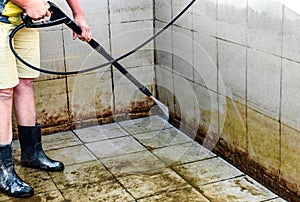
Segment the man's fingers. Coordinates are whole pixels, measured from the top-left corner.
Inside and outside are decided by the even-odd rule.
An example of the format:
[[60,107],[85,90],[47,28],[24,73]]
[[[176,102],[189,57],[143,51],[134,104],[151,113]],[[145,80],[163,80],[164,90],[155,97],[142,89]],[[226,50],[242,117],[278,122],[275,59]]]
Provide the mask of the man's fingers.
[[51,16],[51,13],[48,9],[45,15],[46,16]]

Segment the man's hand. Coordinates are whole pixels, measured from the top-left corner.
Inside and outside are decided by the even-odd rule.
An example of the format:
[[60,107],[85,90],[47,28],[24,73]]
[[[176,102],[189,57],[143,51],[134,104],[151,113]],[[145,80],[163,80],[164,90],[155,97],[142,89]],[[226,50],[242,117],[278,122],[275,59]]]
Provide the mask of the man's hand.
[[82,31],[81,35],[77,35],[77,34],[73,32],[73,37],[74,39],[78,38],[82,40],[87,42],[91,40],[92,38],[91,30],[90,29],[84,17],[84,13],[81,6],[80,5],[80,0],[66,0],[72,11],[75,23],[80,27]]
[[92,34],[90,28],[87,23],[84,17],[82,15],[81,17],[75,16],[74,19],[75,23],[80,27],[82,31],[81,35],[79,35],[74,32],[73,33],[73,39],[79,38],[80,40],[88,42],[89,41],[92,39]]
[[47,16],[50,16],[51,14],[48,9],[49,9],[49,4],[41,0],[20,0],[12,0],[12,2],[13,2],[22,8],[23,8],[25,13],[34,20],[38,20],[42,19]]
[[23,7],[25,11],[25,13],[29,16],[34,20],[39,20],[51,15],[50,11],[48,10],[49,8],[49,4],[47,3],[45,3],[39,0],[32,0],[27,3],[29,4],[25,6],[27,7]]

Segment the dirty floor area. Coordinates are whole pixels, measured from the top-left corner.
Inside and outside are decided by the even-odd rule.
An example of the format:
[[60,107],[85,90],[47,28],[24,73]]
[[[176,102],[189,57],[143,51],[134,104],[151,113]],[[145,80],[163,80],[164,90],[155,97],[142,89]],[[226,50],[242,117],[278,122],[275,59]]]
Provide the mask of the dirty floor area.
[[152,202],[156,201],[163,202],[173,201],[178,202],[206,202],[210,201],[231,202],[235,201],[244,202],[256,202],[260,201],[277,202],[285,201],[240,171],[194,141],[166,122],[158,116],[149,117],[108,124],[43,136],[43,145],[48,156],[64,162],[66,167],[64,172],[50,173],[21,167],[19,162],[20,152],[18,141],[14,141],[14,145],[17,173],[27,182],[35,188],[35,195],[28,199],[14,199],[1,194],[0,201],[64,201],[85,202],[89,201],[122,202]]

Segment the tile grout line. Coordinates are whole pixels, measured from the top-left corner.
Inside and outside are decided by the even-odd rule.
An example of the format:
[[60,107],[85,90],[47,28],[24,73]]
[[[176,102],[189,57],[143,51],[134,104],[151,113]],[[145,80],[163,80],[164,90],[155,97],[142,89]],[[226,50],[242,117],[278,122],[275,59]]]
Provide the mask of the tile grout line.
[[93,155],[100,164],[101,165],[108,171],[113,178],[132,198],[136,201],[136,199],[122,183],[118,180],[117,176],[113,174],[109,168],[104,164],[102,163],[101,159],[96,156],[86,145],[79,137],[76,133],[72,131],[76,137],[80,140],[83,146]]

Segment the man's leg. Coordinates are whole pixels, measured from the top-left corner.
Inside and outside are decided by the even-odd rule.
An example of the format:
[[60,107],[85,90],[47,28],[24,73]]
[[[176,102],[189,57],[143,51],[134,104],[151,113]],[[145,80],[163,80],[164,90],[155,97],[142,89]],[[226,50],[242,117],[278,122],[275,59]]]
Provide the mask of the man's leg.
[[16,197],[28,197],[34,194],[34,189],[24,182],[17,174],[14,169],[14,155],[12,145],[12,113],[13,97],[14,87],[19,83],[15,59],[10,50],[8,44],[8,36],[10,33],[13,26],[9,24],[0,23],[0,191],[8,195]]
[[42,146],[41,135],[41,128],[39,124],[36,124],[36,113],[34,99],[33,83],[33,79],[24,79],[20,78],[20,83],[15,87],[14,94],[14,103],[15,111],[18,127],[19,138],[21,149],[21,163],[23,166],[35,168],[44,170],[49,171],[60,171],[64,170],[64,166],[61,162],[53,160],[47,157],[43,150]]
[[12,29],[12,25],[0,22],[0,144],[9,144],[12,140],[12,115],[13,93],[13,88],[19,83],[18,77],[18,73],[17,71],[15,58],[11,52],[9,46],[8,37]]
[[34,100],[34,94],[32,84],[33,86],[33,79],[25,79],[19,78],[19,83],[14,89],[14,95],[13,93],[14,101],[14,106],[17,123],[18,125],[23,126],[35,126],[36,120],[36,112]]
[[[36,123],[36,113],[34,101],[33,82],[33,78],[37,78],[39,76],[39,72],[33,70],[17,61],[19,80],[19,85],[15,86],[14,99],[14,105],[18,127],[19,140],[21,149],[21,163],[23,166],[46,170],[47,171],[62,171],[64,167],[63,163],[51,159],[47,157],[42,148],[41,133],[41,125]],[[15,48],[24,60],[35,66],[39,66],[40,64],[39,35],[36,29],[27,29],[25,28],[16,34],[14,38]]]
[[0,144],[10,144],[12,140],[12,123],[11,119],[12,115],[12,111],[13,93],[13,88],[9,88],[5,89],[0,89],[0,134]]

